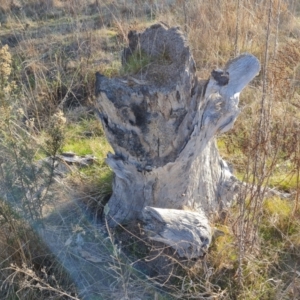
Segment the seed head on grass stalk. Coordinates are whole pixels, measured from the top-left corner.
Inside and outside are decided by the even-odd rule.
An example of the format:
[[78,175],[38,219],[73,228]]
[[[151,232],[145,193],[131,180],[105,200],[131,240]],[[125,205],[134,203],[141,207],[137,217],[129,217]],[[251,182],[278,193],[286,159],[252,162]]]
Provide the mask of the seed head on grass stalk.
[[58,110],[55,114],[51,116],[47,132],[48,137],[46,143],[46,151],[49,156],[54,157],[62,150],[63,145],[65,137],[64,131],[64,127],[66,123],[66,118],[64,117],[64,113],[60,110]]
[[16,85],[14,81],[9,81],[12,71],[12,58],[7,44],[0,49],[0,108],[3,124],[4,126],[7,122],[11,113],[15,89],[16,89]]

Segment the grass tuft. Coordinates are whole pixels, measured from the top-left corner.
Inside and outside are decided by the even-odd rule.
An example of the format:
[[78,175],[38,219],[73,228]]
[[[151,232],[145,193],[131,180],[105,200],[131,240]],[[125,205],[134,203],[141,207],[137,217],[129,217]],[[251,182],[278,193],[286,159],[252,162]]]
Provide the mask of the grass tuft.
[[[0,1],[0,204],[0,299],[65,299],[78,298],[103,299],[300,299],[299,265],[300,261],[299,160],[299,101],[300,97],[299,4],[295,1],[216,1],[110,1],[80,0],[62,1],[7,1]],[[88,108],[94,97],[94,73],[98,71],[108,77],[131,75],[146,71],[153,60],[141,51],[136,51],[122,67],[120,61],[121,51],[127,44],[127,33],[131,30],[142,30],[148,25],[162,20],[171,27],[180,25],[187,36],[196,62],[199,77],[207,80],[212,69],[223,66],[228,59],[242,52],[251,52],[259,58],[266,73],[259,75],[243,93],[240,100],[241,114],[232,130],[218,138],[218,145],[221,155],[229,162],[238,178],[255,185],[252,195],[237,203],[216,227],[225,234],[214,239],[206,257],[189,268],[189,263],[178,261],[173,265],[173,253],[166,249],[154,253],[151,245],[143,242],[144,236],[141,228],[118,233],[107,231],[102,234],[97,226],[104,207],[112,192],[113,173],[105,163],[106,154],[112,150],[105,138],[103,130]],[[70,151],[82,155],[92,154],[97,158],[93,165],[78,170],[74,169],[66,178],[53,177],[53,166],[41,166],[36,162],[46,156]],[[266,185],[291,194],[289,200],[274,197],[265,199],[263,191]],[[44,227],[44,232],[54,232],[46,237],[56,246],[50,250],[34,229]],[[81,265],[82,289],[71,270],[74,265]],[[155,60],[161,65],[171,63],[166,53]],[[89,251],[98,245],[96,254],[91,255]],[[104,255],[107,263],[99,262],[99,256]],[[267,25],[270,24],[267,44]],[[58,248],[55,257],[51,252]]]

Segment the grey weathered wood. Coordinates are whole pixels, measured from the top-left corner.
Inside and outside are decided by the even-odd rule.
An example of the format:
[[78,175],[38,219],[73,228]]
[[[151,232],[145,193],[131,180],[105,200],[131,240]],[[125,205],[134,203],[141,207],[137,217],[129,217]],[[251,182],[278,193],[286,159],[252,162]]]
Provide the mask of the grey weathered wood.
[[135,74],[126,77],[109,79],[98,73],[96,77],[96,110],[101,120],[108,139],[114,150],[114,154],[108,154],[107,162],[114,172],[113,193],[105,211],[111,226],[138,218],[143,219],[142,210],[147,206],[182,210],[184,206],[209,218],[210,214],[230,205],[236,192],[236,183],[227,165],[219,156],[214,137],[230,129],[233,125],[240,111],[238,107],[239,94],[260,70],[260,63],[252,54],[244,54],[228,62],[223,70],[213,70],[210,78],[206,81],[198,81],[195,64],[185,37],[178,28],[167,28],[159,23],[147,29],[142,33],[129,33],[130,49],[124,50],[123,64],[127,61],[132,52],[150,56],[150,63]]
[[179,256],[191,259],[203,256],[206,254],[211,240],[212,233],[206,216],[202,213],[200,213],[182,210],[156,208],[147,206],[143,210],[143,218],[146,224],[144,227],[147,232],[149,237],[151,240],[161,242],[174,248]]

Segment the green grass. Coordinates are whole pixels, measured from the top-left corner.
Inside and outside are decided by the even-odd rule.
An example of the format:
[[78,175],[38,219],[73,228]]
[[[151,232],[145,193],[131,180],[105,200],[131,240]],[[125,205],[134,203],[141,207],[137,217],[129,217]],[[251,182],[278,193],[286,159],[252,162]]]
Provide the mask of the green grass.
[[107,153],[112,150],[104,135],[103,130],[101,126],[100,121],[95,119],[91,119],[85,120],[84,119],[76,123],[68,124],[65,130],[66,134],[65,141],[63,148],[63,152],[73,152],[79,155],[93,155],[100,161],[98,162],[103,162],[106,157]]
[[110,64],[103,66],[101,70],[100,71],[101,74],[109,78],[118,77],[116,76],[120,75],[121,63],[118,61],[112,61]]
[[105,137],[100,121],[91,116],[86,118],[81,118],[79,121],[70,123],[66,126],[66,132],[65,143],[63,147],[63,152],[72,152],[79,156],[92,155],[95,157],[95,162],[89,166],[80,168],[79,170],[71,174],[70,179],[77,184],[78,187],[84,195],[92,195],[92,201],[87,200],[85,205],[93,211],[101,211],[112,193],[112,187],[113,173],[110,168],[106,165],[105,161],[108,151],[112,152],[112,149]]
[[[242,148],[239,148],[240,144],[231,140],[235,137],[231,137],[229,141],[228,136],[223,136],[217,139],[217,144],[221,157],[232,164],[234,167],[234,175],[241,181],[246,181],[252,184],[253,178],[252,174],[247,175],[246,173],[248,160],[246,154]],[[291,193],[297,189],[297,173],[292,164],[287,162],[284,155],[283,157],[278,157],[276,167],[272,167],[270,162],[268,167],[272,171],[268,180],[268,186],[275,189],[285,192]],[[255,182],[258,182],[258,178],[256,178]]]
[[[14,70],[13,79],[19,83],[20,97],[20,105],[25,107],[29,117],[37,116],[47,124],[48,118],[52,115],[67,91],[77,106],[84,106],[94,95],[94,73],[98,71],[108,77],[132,75],[144,70],[152,63],[152,59],[142,52],[136,51],[122,68],[120,60],[120,52],[126,43],[126,35],[129,30],[139,30],[153,22],[141,1],[136,1],[136,7],[132,7],[126,2],[99,1],[99,7],[91,11],[85,1],[72,1],[74,11],[68,10],[69,1],[50,1],[54,7],[40,13],[36,12],[32,18],[24,17],[27,11],[17,12],[7,12],[10,16],[8,24],[1,21],[0,38],[10,35],[10,40],[17,36],[21,44],[15,42],[11,49],[14,60]],[[235,207],[231,209],[231,218],[218,226],[226,234],[215,239],[209,251],[207,261],[200,261],[200,265],[207,263],[214,273],[207,281],[220,286],[223,291],[228,291],[229,299],[274,299],[276,288],[272,280],[281,281],[285,288],[294,280],[292,270],[299,270],[300,260],[300,213],[294,209],[295,199],[286,200],[271,198],[264,201],[258,215],[260,219],[257,231],[257,247],[250,250],[250,245],[245,243],[246,253],[242,267],[244,274],[244,287],[237,286],[237,274],[239,243],[239,234],[233,229],[239,219],[239,210]],[[221,66],[233,52],[233,44],[236,26],[234,12],[236,3],[230,1],[218,8],[217,15],[211,14],[212,1],[202,2],[199,11],[195,1],[165,11],[151,7],[151,15],[163,20],[172,26],[182,25],[187,28],[193,54],[196,59],[198,72],[203,66],[208,75],[215,64]],[[70,175],[74,181],[79,182],[84,192],[83,198],[92,200],[95,206],[101,206],[111,193],[113,173],[105,163],[107,152],[112,150],[105,137],[99,121],[90,116],[68,121],[64,129],[64,146],[59,150],[66,152],[70,151],[80,155],[92,154],[97,158],[95,164],[78,170]],[[248,148],[255,146],[249,124],[255,124],[259,109],[254,102],[260,102],[261,74],[250,87],[242,93],[240,106],[246,108],[235,124],[233,130],[222,136],[217,141],[221,156],[232,164],[239,179],[244,181],[249,156]],[[243,8],[243,15],[252,14],[241,21],[240,51],[248,51],[263,58],[264,45],[267,5],[265,10],[258,13],[263,23],[258,23],[257,12],[249,10],[248,1]],[[285,166],[285,158],[292,150],[288,146],[278,160],[278,166],[272,170],[268,185],[282,191],[293,192],[297,187],[297,178],[291,165]],[[297,132],[293,131],[299,117],[295,107],[288,112],[297,116],[285,133],[290,139],[284,146],[297,144],[293,139]],[[47,138],[42,125],[34,134],[38,145],[45,145]],[[171,62],[167,53],[155,59],[156,63],[167,64]],[[280,128],[282,124],[278,112],[281,107],[278,103],[274,92],[273,114],[278,113]],[[48,154],[34,146],[36,152],[33,161],[43,158]],[[225,30],[222,41],[213,33],[218,31],[215,25]],[[131,251],[142,257],[138,244],[133,244]],[[202,282],[207,273],[198,270],[198,282]],[[247,41],[242,43],[243,39],[248,38],[248,32],[252,47],[247,49]],[[31,253],[29,248],[27,252],[29,256],[39,257],[39,251]],[[20,244],[26,246],[31,239],[24,237]],[[3,261],[8,258],[13,262],[13,257],[8,250],[7,257],[2,255]],[[283,30],[279,36],[279,43],[285,43]],[[16,244],[13,250],[21,252],[23,248]],[[13,220],[13,213],[1,211]],[[24,233],[21,229],[16,228],[15,235]],[[35,2],[40,12],[39,1],[31,0],[30,4]],[[253,19],[257,24],[242,24]],[[12,181],[17,189],[21,189],[18,182]],[[0,234],[10,234],[1,227]],[[272,130],[274,137],[278,131],[275,126]],[[66,111],[72,109],[72,105],[66,104]],[[190,279],[188,271],[185,275],[186,282]],[[295,71],[295,82],[299,79],[297,74],[299,70]],[[249,31],[252,25],[256,26],[253,32]],[[92,204],[87,201],[87,206],[93,209]],[[1,171],[5,170],[1,161]],[[278,121],[274,118],[270,124]],[[158,294],[158,299],[165,298]],[[25,23],[31,25],[26,29]],[[0,243],[6,240],[1,237]],[[277,146],[272,144],[271,150]],[[97,2],[90,0],[89,4]],[[203,24],[206,19],[210,22]],[[202,10],[205,17],[201,17]],[[275,31],[273,27],[272,39]],[[250,211],[248,216],[253,217]]]
[[133,75],[141,71],[148,66],[151,62],[151,57],[141,50],[136,50],[128,59],[121,69],[120,72],[121,75]]
[[93,155],[102,160],[106,157],[107,152],[111,149],[107,141],[104,137],[100,138],[88,138],[82,137],[84,138],[72,138],[68,139],[63,148],[64,153],[65,152],[73,152],[81,156],[91,154],[89,155]]
[[289,171],[277,171],[270,177],[270,181],[269,182],[271,187],[274,187],[280,190],[287,192],[291,192],[296,190],[297,188],[297,174],[293,173],[292,173]]
[[98,163],[95,164],[91,166],[82,168],[81,171],[82,176],[83,176],[87,179],[88,179],[101,190],[101,189],[105,190],[105,193],[110,194],[112,193],[112,186],[111,188],[113,177],[113,173],[109,167],[105,165],[104,166]]
[[236,230],[238,224],[231,220],[239,220],[239,212],[238,205],[232,208],[228,217],[223,224],[216,224],[217,228],[223,231],[224,235],[216,238],[213,242],[208,255],[208,263],[214,267],[214,272],[211,278],[211,282],[220,286],[223,290],[227,290],[229,299],[263,299],[267,300],[276,298],[276,289],[274,283],[269,279],[272,278],[276,281],[289,282],[293,276],[290,272],[295,269],[300,261],[300,254],[299,250],[300,244],[300,224],[299,211],[294,212],[294,201],[272,197],[263,201],[261,219],[258,225],[257,237],[258,247],[249,251],[251,244],[251,237],[245,235],[245,252],[242,263],[243,285],[243,290],[239,287],[238,282],[239,234]]

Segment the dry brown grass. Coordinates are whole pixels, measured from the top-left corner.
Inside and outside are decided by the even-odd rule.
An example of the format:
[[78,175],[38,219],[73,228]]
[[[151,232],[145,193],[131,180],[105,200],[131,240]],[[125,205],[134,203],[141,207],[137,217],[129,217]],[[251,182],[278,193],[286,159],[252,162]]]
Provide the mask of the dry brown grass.
[[[158,299],[267,299],[297,299],[299,294],[299,172],[300,168],[299,117],[300,98],[299,81],[300,59],[298,39],[300,35],[299,5],[297,1],[213,0],[167,1],[110,1],[84,0],[61,1],[57,0],[39,1],[3,0],[0,4],[0,36],[1,46],[8,44],[12,59],[12,69],[5,79],[4,87],[8,87],[7,82],[17,82],[13,93],[15,104],[24,111],[20,127],[29,131],[35,141],[45,134],[51,119],[61,109],[68,115],[76,107],[91,106],[94,95],[94,74],[96,70],[108,76],[117,76],[120,70],[120,52],[127,41],[128,30],[141,30],[153,22],[162,21],[171,26],[179,25],[187,34],[197,66],[199,77],[207,79],[214,67],[222,67],[227,60],[239,53],[248,52],[255,54],[262,62],[263,72],[241,96],[242,112],[233,129],[227,135],[220,137],[221,151],[233,165],[238,176],[257,186],[243,205],[239,204],[223,219],[216,220],[225,235],[216,239],[206,259],[197,263],[193,268],[176,261],[178,270],[171,272],[172,284],[164,284],[158,280],[155,284],[168,291],[170,295],[153,292],[153,280],[143,277],[131,267],[150,257],[148,250],[142,251],[141,242],[144,238],[139,229],[108,235],[112,260],[108,262],[113,273],[112,286],[119,286],[112,294],[116,297],[139,297],[134,288],[146,297]],[[2,294],[9,299],[19,289],[19,299],[33,299],[37,297],[69,297],[59,292],[66,291],[75,297],[74,287],[70,281],[64,282],[65,273],[61,267],[49,268],[43,273],[44,264],[56,264],[47,249],[23,221],[18,219],[13,211],[1,206],[0,252],[1,268],[5,268]],[[103,207],[101,202],[109,193],[107,178],[99,176],[102,166],[71,179],[80,190],[78,195],[86,205],[99,212]],[[291,193],[291,199],[284,202],[264,200],[264,188],[267,184]],[[54,281],[45,281],[45,275],[53,274],[62,289],[58,288]],[[69,223],[70,215],[62,215],[61,224]],[[122,253],[116,241],[125,237]],[[103,178],[104,188],[93,179],[97,176]],[[35,289],[40,277],[40,284],[49,290]],[[85,227],[81,220],[77,220],[79,228]],[[159,259],[169,258],[168,253],[164,253]],[[89,273],[85,271],[85,281],[90,277]],[[282,216],[288,210],[290,218]],[[265,128],[261,134],[257,134],[261,128]],[[72,118],[68,118],[68,124],[72,123]],[[121,255],[129,253],[126,259]],[[92,237],[97,232],[94,227]],[[140,264],[139,273],[144,267]],[[2,63],[1,72],[5,69]]]

